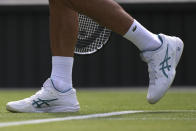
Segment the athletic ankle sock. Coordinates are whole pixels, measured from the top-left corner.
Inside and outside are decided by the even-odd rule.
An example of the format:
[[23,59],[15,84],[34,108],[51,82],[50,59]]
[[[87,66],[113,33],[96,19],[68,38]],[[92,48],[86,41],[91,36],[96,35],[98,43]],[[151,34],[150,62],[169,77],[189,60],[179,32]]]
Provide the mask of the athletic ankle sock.
[[135,47],[138,47],[140,51],[150,50],[154,50],[160,47],[161,46],[161,42],[157,35],[152,33],[149,31],[144,27],[136,20],[135,19],[132,25],[128,31],[124,36],[124,38],[125,38],[131,41],[135,45],[137,46]]
[[73,61],[73,57],[54,56],[52,58],[52,69],[51,78],[56,89],[61,92],[65,92],[70,89],[73,88],[72,85],[72,73]]

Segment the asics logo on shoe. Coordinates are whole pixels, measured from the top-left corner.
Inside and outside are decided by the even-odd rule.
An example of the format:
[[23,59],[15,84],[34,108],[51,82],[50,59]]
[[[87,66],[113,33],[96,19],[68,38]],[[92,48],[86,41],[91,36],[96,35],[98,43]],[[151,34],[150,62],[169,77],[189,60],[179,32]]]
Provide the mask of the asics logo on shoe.
[[172,57],[168,57],[168,48],[169,48],[167,43],[167,47],[165,56],[164,60],[160,63],[161,68],[158,70],[161,70],[165,77],[168,78],[168,73],[167,75],[166,70],[170,71],[171,65],[168,64],[168,62],[171,58]]
[[58,99],[45,100],[38,98],[37,100],[33,100],[33,101],[32,105],[36,108],[42,108],[43,105],[48,106],[50,106],[49,102],[50,104],[50,102],[58,100]]

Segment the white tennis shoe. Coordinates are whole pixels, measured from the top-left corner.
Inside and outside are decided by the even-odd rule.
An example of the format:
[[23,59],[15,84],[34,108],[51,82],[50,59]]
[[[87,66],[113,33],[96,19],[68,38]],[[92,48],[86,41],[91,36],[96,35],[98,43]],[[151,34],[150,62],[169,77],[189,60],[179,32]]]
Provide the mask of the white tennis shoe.
[[28,98],[22,100],[11,102],[8,103],[6,107],[8,111],[15,112],[33,112],[37,113],[46,112],[75,112],[79,111],[80,107],[76,96],[76,90],[74,89],[73,88],[64,92],[61,92],[57,91],[51,79],[48,79],[44,84],[41,90],[39,91],[34,95]]
[[168,89],[171,85],[175,77],[176,71],[176,67],[181,57],[183,50],[183,43],[181,39],[177,37],[173,37],[162,34],[161,34],[157,36],[159,37],[159,38],[162,42],[162,44],[160,48],[156,50],[152,51],[144,51],[141,55],[144,61],[147,62],[148,66],[149,78],[149,86],[148,90],[147,99],[149,103],[153,104],[157,102],[164,96]]

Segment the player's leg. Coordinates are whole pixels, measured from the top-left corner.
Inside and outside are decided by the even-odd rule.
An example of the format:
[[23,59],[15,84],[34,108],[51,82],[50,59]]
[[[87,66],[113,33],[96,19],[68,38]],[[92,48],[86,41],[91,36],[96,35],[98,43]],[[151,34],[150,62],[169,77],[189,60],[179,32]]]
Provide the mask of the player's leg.
[[[92,18],[98,22],[98,23],[111,29],[115,32],[117,32],[122,35],[123,35],[127,32],[129,28],[132,24],[134,20],[127,12],[125,12],[121,6],[113,0],[58,0],[63,2],[61,3],[64,3],[64,5],[69,7],[78,12],[86,15]],[[120,25],[122,26],[119,26]]]
[[[161,43],[157,36],[149,31],[145,28],[125,11],[124,10],[120,5],[113,0],[61,0],[64,4],[64,5],[69,7],[76,11],[84,14],[92,18],[98,22],[100,24],[106,27],[130,40],[141,50],[155,49],[159,47],[160,47]],[[137,30],[133,33],[132,32],[136,26]]]
[[73,57],[75,45],[77,41],[78,27],[78,13],[74,11],[68,7],[63,5],[62,2],[61,2],[57,0],[50,0],[50,33],[51,45],[52,55],[55,56],[64,56]]
[[61,1],[54,0],[50,0],[50,37],[51,41],[52,61],[52,69],[51,78],[56,86],[60,91],[69,90],[67,89],[72,88],[72,72],[73,60],[75,45],[77,41],[78,27],[78,13],[68,7],[63,5]]
[[74,112],[79,110],[79,104],[76,96],[76,92],[72,85],[72,70],[73,62],[74,48],[77,40],[78,26],[78,17],[76,12],[65,6],[61,2],[53,0],[50,0],[50,19],[51,39],[52,61],[52,70],[51,77],[44,83],[43,88],[34,95],[30,97],[23,100],[11,102],[7,103],[7,110],[14,112]]
[[174,79],[175,75],[175,69],[178,63],[182,53],[183,49],[183,42],[179,38],[167,36],[162,34],[158,35],[154,34],[149,31],[138,22],[135,20],[122,9],[119,4],[118,4],[112,0],[60,0],[63,1],[65,6],[69,7],[78,12],[80,12],[94,19],[101,24],[107,27],[120,34],[126,38],[131,41],[142,51],[142,55],[144,59],[144,61],[148,63],[149,77],[150,77],[149,88],[147,98],[150,103],[155,103],[160,100],[167,90],[171,85]]

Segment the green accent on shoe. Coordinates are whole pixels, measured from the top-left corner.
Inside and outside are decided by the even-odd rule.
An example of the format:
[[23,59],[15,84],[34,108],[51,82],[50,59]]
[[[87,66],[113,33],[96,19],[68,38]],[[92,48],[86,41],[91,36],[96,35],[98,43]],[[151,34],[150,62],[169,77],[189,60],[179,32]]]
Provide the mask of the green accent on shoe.
[[163,39],[162,38],[159,34],[157,35],[159,39],[161,42],[162,43],[163,43]]
[[168,64],[168,62],[171,58],[172,57],[168,57],[168,50],[169,46],[167,43],[167,48],[164,60],[160,63],[161,68],[158,70],[161,70],[166,78],[168,78],[168,74],[166,72],[166,68],[169,72],[170,71],[171,65]]
[[39,100],[33,100],[33,101],[32,105],[37,108],[42,108],[43,105],[50,106],[49,102],[50,104],[50,102],[58,100],[58,99],[45,100],[38,98],[37,99]]

